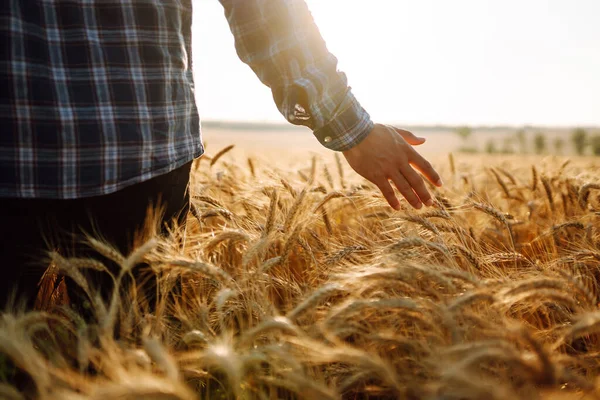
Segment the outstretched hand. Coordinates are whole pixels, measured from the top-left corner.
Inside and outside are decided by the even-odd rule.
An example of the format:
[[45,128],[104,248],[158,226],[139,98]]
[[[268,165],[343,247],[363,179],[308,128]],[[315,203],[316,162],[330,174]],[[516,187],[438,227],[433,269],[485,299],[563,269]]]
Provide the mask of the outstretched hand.
[[415,170],[420,171],[433,185],[442,186],[442,180],[431,164],[416,151],[413,147],[424,143],[426,139],[417,137],[408,131],[376,123],[374,128],[362,142],[343,153],[350,166],[360,175],[373,183],[378,187],[389,204],[396,210],[400,209],[400,204],[390,184],[390,180],[410,204],[415,208],[420,209],[423,204],[429,206],[433,205],[433,200],[421,176]]

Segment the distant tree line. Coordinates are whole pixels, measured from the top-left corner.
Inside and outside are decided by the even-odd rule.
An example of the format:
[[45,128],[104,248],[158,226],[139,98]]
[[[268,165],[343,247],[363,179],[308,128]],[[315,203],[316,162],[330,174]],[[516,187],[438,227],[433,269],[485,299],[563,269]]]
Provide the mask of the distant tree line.
[[[548,137],[544,132],[538,131],[533,134],[533,140],[530,147],[527,133],[524,129],[520,129],[512,135],[501,138],[501,146],[496,142],[500,139],[490,139],[486,142],[483,150],[487,153],[492,154],[510,154],[519,153],[524,154],[532,152],[536,154],[543,154],[552,149],[555,154],[562,155],[567,143],[566,139],[561,137],[555,137],[549,144]],[[577,128],[572,131],[569,139],[572,145],[574,152],[578,155],[585,155],[590,148],[592,155],[600,156],[600,134],[590,135],[584,128]],[[473,129],[467,126],[463,126],[455,129],[455,133],[461,138],[462,145],[459,151],[463,152],[472,153],[478,152],[477,147],[471,144],[469,140],[473,133]]]

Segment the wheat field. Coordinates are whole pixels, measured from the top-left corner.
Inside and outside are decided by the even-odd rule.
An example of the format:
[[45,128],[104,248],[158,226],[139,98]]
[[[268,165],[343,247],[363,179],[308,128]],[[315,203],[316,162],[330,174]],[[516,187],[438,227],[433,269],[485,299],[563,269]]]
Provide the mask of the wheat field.
[[[90,292],[92,310],[99,323],[88,323],[69,308],[62,285],[43,285],[38,312],[5,312],[0,319],[0,398],[7,399],[340,399],[588,399],[600,397],[600,314],[598,310],[600,269],[600,170],[593,159],[457,156],[442,157],[433,162],[446,181],[444,188],[429,187],[435,196],[435,206],[429,209],[392,211],[374,186],[361,179],[332,154],[294,162],[260,156],[240,157],[220,146],[194,163],[190,189],[192,204],[186,227],[175,227],[167,237],[150,236],[131,254],[123,255],[98,240],[88,239],[88,244],[123,268],[114,280],[121,283],[132,267],[144,260],[158,277],[157,308],[149,312],[143,288],[135,285],[114,294],[107,304]],[[46,281],[57,279],[53,271],[60,271],[89,291],[80,269],[106,269],[98,260],[66,259],[55,253]],[[12,386],[17,375],[21,387]],[[52,294],[47,287],[59,286]]]

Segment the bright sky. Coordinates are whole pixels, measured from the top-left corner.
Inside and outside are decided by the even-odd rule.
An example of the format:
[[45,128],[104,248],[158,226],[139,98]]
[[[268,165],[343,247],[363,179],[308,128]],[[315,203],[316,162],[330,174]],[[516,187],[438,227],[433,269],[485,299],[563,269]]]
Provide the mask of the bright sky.
[[[567,125],[600,125],[600,0],[307,0],[330,51],[340,59],[339,68],[347,73],[355,94],[376,121],[410,124]],[[194,55],[200,112],[204,119],[267,121],[283,121],[272,101],[270,92],[236,56],[232,37],[218,0],[195,0],[194,36],[195,46]]]

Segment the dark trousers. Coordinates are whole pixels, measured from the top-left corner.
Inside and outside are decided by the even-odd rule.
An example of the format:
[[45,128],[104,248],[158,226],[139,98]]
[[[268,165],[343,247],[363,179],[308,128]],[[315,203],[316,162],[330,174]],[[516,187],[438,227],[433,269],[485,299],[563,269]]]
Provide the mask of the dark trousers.
[[[136,235],[143,230],[147,222],[150,208],[161,210],[158,223],[163,232],[172,221],[184,224],[189,205],[189,194],[187,189],[191,166],[191,162],[174,171],[126,188],[113,194],[72,200],[0,198],[0,243],[2,247],[0,258],[0,311],[12,302],[13,294],[30,309],[34,306],[40,280],[48,264],[48,251],[56,251],[66,257],[92,257],[108,262],[85,244],[85,234],[104,239],[126,256],[132,249]],[[88,271],[88,277],[96,281],[90,284],[98,289],[111,284],[109,277]],[[70,298],[73,303],[83,299]]]

